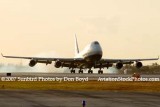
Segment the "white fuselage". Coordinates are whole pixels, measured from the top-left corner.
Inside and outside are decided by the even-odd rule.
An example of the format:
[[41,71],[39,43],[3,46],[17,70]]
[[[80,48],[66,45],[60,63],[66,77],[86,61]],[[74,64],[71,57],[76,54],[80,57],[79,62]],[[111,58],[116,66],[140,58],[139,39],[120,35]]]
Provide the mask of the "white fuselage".
[[78,54],[77,54],[75,58],[82,58],[86,60],[87,62],[92,61],[92,62],[95,61],[99,61],[102,57],[103,54],[102,49],[99,43],[100,42],[95,41],[85,47],[85,49]]

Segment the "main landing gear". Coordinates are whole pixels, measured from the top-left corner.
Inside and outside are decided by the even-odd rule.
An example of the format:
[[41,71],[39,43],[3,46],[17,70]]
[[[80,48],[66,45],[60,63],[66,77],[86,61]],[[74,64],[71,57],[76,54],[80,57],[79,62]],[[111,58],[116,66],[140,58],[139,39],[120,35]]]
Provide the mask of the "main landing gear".
[[98,70],[98,74],[103,74],[103,70]]
[[93,72],[93,70],[88,70],[88,74],[92,74]]
[[71,73],[75,73],[75,69],[74,71],[72,68]]
[[82,71],[80,68],[79,73],[83,74],[83,69]]
[[[93,74],[93,70],[89,69],[91,70],[88,70],[88,74]],[[98,70],[98,74],[103,74],[103,70]],[[80,69],[79,72],[79,74],[83,74],[83,70]],[[74,73],[75,73],[75,69],[74,71],[73,69],[69,72]]]
[[[79,73],[83,74],[83,70],[79,70]],[[74,73],[75,73],[75,69],[74,71],[73,69],[69,72]]]

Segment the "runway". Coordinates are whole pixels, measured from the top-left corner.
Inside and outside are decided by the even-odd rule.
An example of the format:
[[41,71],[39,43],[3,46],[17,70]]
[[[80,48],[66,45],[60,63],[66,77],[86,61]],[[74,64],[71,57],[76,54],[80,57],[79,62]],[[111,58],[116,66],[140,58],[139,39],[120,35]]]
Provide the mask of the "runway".
[[132,92],[118,92],[94,91],[62,91],[58,90],[48,91],[42,91],[22,90],[0,90],[0,106],[3,107],[80,107],[83,105],[81,104],[82,100],[85,100],[86,102],[86,107],[159,107],[160,103],[159,101],[160,97],[160,93],[152,93]]
[[[126,74],[89,74],[85,73],[83,74],[75,73],[77,74],[65,73],[25,73],[27,72],[23,73],[23,72],[21,73],[12,73],[12,75],[10,76],[15,77],[50,77],[54,78],[57,77],[61,78],[66,77],[72,78],[77,77],[83,78],[88,77],[90,81],[91,80],[97,80],[100,76],[101,78],[105,77],[109,77],[113,78],[120,77],[126,78],[128,77],[132,77],[132,75],[130,74],[124,75]],[[141,74],[141,77],[146,78],[160,78],[160,74],[153,74],[151,75]],[[0,73],[0,77],[6,77],[6,73]]]
[[[142,92],[112,91],[89,91],[91,90],[85,91],[81,91],[73,90],[75,91],[67,90],[38,90],[26,89],[22,90],[22,89],[17,90],[5,89],[1,89],[0,92],[0,107],[82,107],[82,100],[85,100],[87,105],[85,106],[88,107],[159,107],[160,103],[159,101],[160,97],[160,92]],[[59,73],[12,73],[12,77],[39,77],[37,76],[44,77],[87,77],[93,80],[97,79],[99,77],[129,77],[132,75],[110,74],[79,74]],[[140,75],[148,78],[153,77],[160,77],[160,75]],[[0,73],[0,77],[5,77],[7,73]]]

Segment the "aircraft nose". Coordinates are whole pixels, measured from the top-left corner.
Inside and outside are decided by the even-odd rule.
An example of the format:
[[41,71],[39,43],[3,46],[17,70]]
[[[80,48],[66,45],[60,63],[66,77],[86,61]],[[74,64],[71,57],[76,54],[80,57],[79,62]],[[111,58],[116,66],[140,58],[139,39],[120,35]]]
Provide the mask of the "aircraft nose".
[[95,53],[100,54],[102,53],[102,49],[98,41],[93,41],[95,42],[92,42],[91,46],[91,50]]
[[99,45],[99,42],[98,41],[94,41],[93,44],[95,45]]

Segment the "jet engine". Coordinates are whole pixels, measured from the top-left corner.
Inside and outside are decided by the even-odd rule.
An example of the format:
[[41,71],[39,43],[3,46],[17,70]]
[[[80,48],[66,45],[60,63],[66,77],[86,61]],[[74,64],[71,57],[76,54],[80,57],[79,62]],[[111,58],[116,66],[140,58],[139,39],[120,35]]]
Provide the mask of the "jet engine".
[[116,64],[116,68],[119,69],[121,69],[123,67],[123,63],[119,62]]
[[56,61],[54,65],[57,69],[58,68],[62,66],[62,63],[60,61]]
[[137,68],[141,68],[143,66],[142,62],[136,62],[136,66]]
[[29,64],[30,67],[32,67],[36,65],[37,63],[37,61],[33,60],[31,60]]

